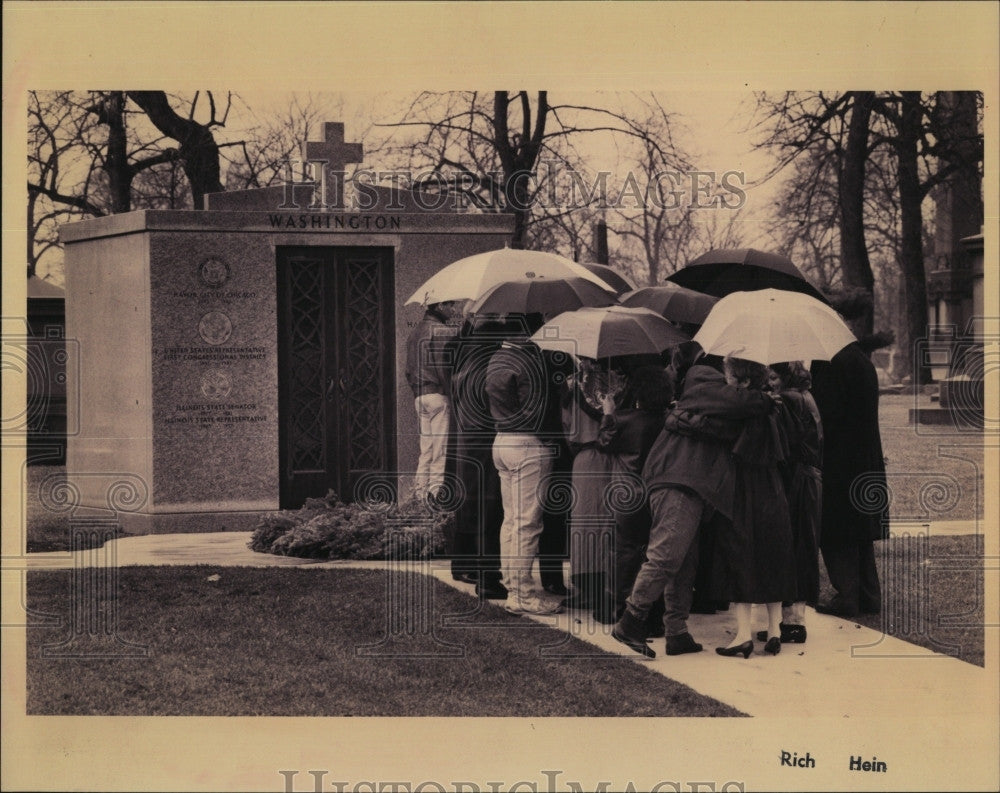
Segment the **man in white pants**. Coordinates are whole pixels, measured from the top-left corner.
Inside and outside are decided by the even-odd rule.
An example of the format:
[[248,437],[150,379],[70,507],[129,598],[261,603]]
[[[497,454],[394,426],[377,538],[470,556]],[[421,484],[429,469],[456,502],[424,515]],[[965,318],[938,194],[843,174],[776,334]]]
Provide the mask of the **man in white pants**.
[[452,300],[428,305],[424,316],[409,335],[407,345],[406,379],[414,394],[416,412],[419,420],[420,442],[420,454],[415,477],[414,490],[416,496],[432,502],[437,496],[444,482],[445,460],[450,423],[450,373],[444,350],[446,343],[458,333],[454,322],[457,316],[456,305]]
[[493,459],[499,474],[504,514],[500,535],[500,547],[502,582],[508,593],[505,608],[512,613],[551,614],[562,611],[561,601],[548,600],[534,584],[532,569],[537,554],[543,514],[542,495],[552,467],[553,452],[543,441],[546,409],[550,395],[546,367],[540,350],[523,335],[503,342],[488,364],[485,386],[491,412],[496,424],[497,433],[493,447]]

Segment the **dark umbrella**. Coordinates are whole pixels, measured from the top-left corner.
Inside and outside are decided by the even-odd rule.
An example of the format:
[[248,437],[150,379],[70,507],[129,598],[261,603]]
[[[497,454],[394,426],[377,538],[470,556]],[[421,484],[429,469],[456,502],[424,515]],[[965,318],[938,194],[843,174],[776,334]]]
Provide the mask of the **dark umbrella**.
[[521,279],[503,282],[492,287],[468,307],[468,314],[507,314],[511,313],[526,314],[538,313],[550,316],[588,306],[608,306],[616,304],[615,295],[584,278],[571,277],[547,279]]
[[819,290],[815,288],[789,258],[780,254],[748,248],[712,250],[695,259],[686,266],[668,277],[669,282],[720,298],[738,291],[753,291],[770,288],[807,294],[829,305],[828,301]]
[[620,295],[635,288],[631,283],[620,274],[609,266],[595,263],[580,263],[579,266],[583,267],[606,282],[613,290]]
[[560,314],[549,321],[531,337],[540,348],[566,352],[573,355],[596,359],[643,355],[658,355],[668,348],[689,340],[688,335],[651,310],[643,308],[632,308],[616,305],[608,307],[585,308]]
[[681,323],[700,325],[708,315],[718,298],[668,282],[660,286],[645,287],[620,295],[619,300],[623,306],[649,308],[669,320]]

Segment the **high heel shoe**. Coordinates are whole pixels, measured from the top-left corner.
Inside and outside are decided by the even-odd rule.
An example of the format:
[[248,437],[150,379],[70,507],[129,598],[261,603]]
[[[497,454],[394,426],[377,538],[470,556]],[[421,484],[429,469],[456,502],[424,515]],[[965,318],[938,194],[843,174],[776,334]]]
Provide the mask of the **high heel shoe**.
[[764,649],[765,653],[773,655],[780,653],[781,647],[781,638],[774,636],[767,640]]
[[754,649],[753,640],[749,640],[737,645],[730,647],[716,647],[716,653],[723,656],[732,657],[742,655],[744,659],[747,659]]

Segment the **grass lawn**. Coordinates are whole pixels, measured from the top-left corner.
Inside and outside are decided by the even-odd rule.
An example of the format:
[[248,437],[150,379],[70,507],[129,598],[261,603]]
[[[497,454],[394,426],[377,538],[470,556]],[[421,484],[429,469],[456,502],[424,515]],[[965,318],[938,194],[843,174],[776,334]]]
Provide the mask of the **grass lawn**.
[[[357,572],[305,571],[306,580],[289,570],[223,570],[218,584],[203,581],[210,573],[198,568],[182,570],[121,570],[120,630],[154,648],[148,662],[117,660],[121,674],[106,676],[105,662],[34,659],[31,679],[46,680],[44,696],[36,686],[30,702],[37,712],[174,713],[191,690],[193,713],[279,713],[253,680],[286,680],[290,690],[276,697],[291,713],[332,715],[353,712],[375,715],[364,701],[353,703],[356,685],[347,685],[345,710],[331,709],[329,692],[313,697],[316,666],[348,659],[350,675],[323,677],[350,680],[369,669],[366,686],[377,685],[383,669],[371,659],[356,659],[348,648],[381,630],[383,601],[381,583],[363,585]],[[877,545],[885,606],[881,615],[859,617],[858,623],[976,665],[984,665],[983,552],[982,537],[895,538]],[[880,422],[892,496],[890,511],[895,521],[970,520],[982,516],[983,481],[981,435],[942,427],[910,427],[907,411],[917,403],[912,395],[881,397]],[[497,669],[488,659],[505,657],[510,648],[494,639],[531,630],[501,610],[489,609],[487,618],[505,626],[503,632],[445,630],[437,632],[445,637],[459,631],[469,650],[463,662],[482,700],[471,704],[451,690],[426,689],[426,680],[405,698],[417,713],[438,714],[498,715],[505,702],[489,692],[495,680],[508,681],[508,668]],[[583,674],[572,662],[538,659],[534,643],[513,642],[527,666],[546,671],[515,680],[529,686],[534,678],[544,696],[528,696],[510,713],[545,715],[640,715],[648,705],[631,701],[616,712],[612,701],[599,704],[600,712],[580,712],[580,702],[552,702],[552,669],[568,675]],[[69,513],[47,511],[39,494],[65,475],[64,467],[34,466],[27,468],[27,550],[32,551],[67,550],[71,540]],[[30,574],[29,598],[40,610],[63,615],[68,607],[69,573]],[[149,662],[166,674],[153,680],[175,682],[166,703],[154,697],[158,710],[151,710],[142,676],[132,689],[107,692],[105,680],[128,681]],[[387,667],[400,684],[425,676],[433,680],[451,680],[443,670],[427,675],[425,659],[416,665],[396,659]],[[613,669],[616,676],[642,674],[620,659],[610,657],[594,662],[586,681],[577,680],[570,690],[593,686],[591,671]],[[321,598],[314,602],[315,589],[305,588],[294,608],[287,608],[286,583],[320,582]],[[456,592],[437,586],[434,603],[439,610],[465,610]],[[272,648],[278,658],[309,658],[306,675],[295,661],[277,660],[272,674],[269,659],[250,658],[261,647]],[[241,702],[225,702],[220,681],[241,680]],[[28,633],[36,656],[41,643],[57,640],[58,632],[34,629]],[[677,715],[671,697],[657,697],[655,715]],[[84,680],[96,699],[74,687],[65,691],[51,682]],[[195,680],[181,670],[205,666],[205,676]],[[823,599],[833,595],[821,563]],[[217,594],[240,595],[219,608]],[[391,707],[391,696],[375,700],[381,708]],[[662,686],[659,676],[651,675],[645,685]],[[335,609],[336,592],[349,594]],[[298,627],[282,635],[281,627],[294,622]],[[705,699],[678,686],[697,702]],[[615,691],[616,677],[610,675],[608,688]],[[458,661],[438,661],[454,670]],[[281,636],[291,637],[290,652]],[[257,637],[256,629],[275,632]]]
[[890,517],[896,521],[972,520],[983,517],[984,485],[982,432],[958,431],[952,426],[910,425],[908,413],[915,405],[931,406],[930,398],[910,395],[881,395],[880,400],[880,429],[887,470],[887,483],[890,490]]
[[[116,586],[99,585],[100,591],[117,591],[119,597],[91,602],[83,617],[117,612],[117,637],[147,649],[144,657],[122,657],[127,648],[109,637],[59,646],[70,633],[72,594],[90,579],[72,571],[30,571],[28,578],[28,607],[32,613],[61,618],[61,626],[27,629],[27,713],[33,715],[501,716],[739,716],[744,714],[649,670],[631,658],[600,654],[577,638],[560,648],[562,657],[540,656],[539,645],[564,641],[566,635],[488,604],[475,618],[476,628],[438,627],[433,635],[463,648],[457,657],[433,657],[443,646],[421,630],[385,649],[389,652],[425,653],[424,657],[360,656],[358,647],[377,644],[386,636],[388,620],[399,621],[402,615],[386,611],[386,574],[378,571],[191,567],[121,567]],[[466,614],[476,601],[437,581],[422,579],[432,585],[432,625],[442,625],[442,615]],[[107,657],[73,657],[97,649]]]
[[[940,653],[984,667],[985,616],[984,601],[983,542],[981,536],[965,535],[956,537],[910,538],[899,537],[876,543],[876,557],[883,594],[883,607],[880,615],[861,615],[854,619],[859,624]],[[827,601],[834,593],[821,562],[821,601]]]

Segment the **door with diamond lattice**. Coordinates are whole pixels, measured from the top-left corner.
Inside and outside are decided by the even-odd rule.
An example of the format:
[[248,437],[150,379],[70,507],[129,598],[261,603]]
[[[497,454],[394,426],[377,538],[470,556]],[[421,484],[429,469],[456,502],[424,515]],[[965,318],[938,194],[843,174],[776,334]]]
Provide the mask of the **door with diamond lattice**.
[[394,320],[391,248],[288,247],[277,249],[279,325],[279,394],[281,478],[280,499],[282,508],[298,508],[307,497],[323,497],[331,488],[345,501],[354,500],[356,485],[366,474],[391,472],[395,469]]

